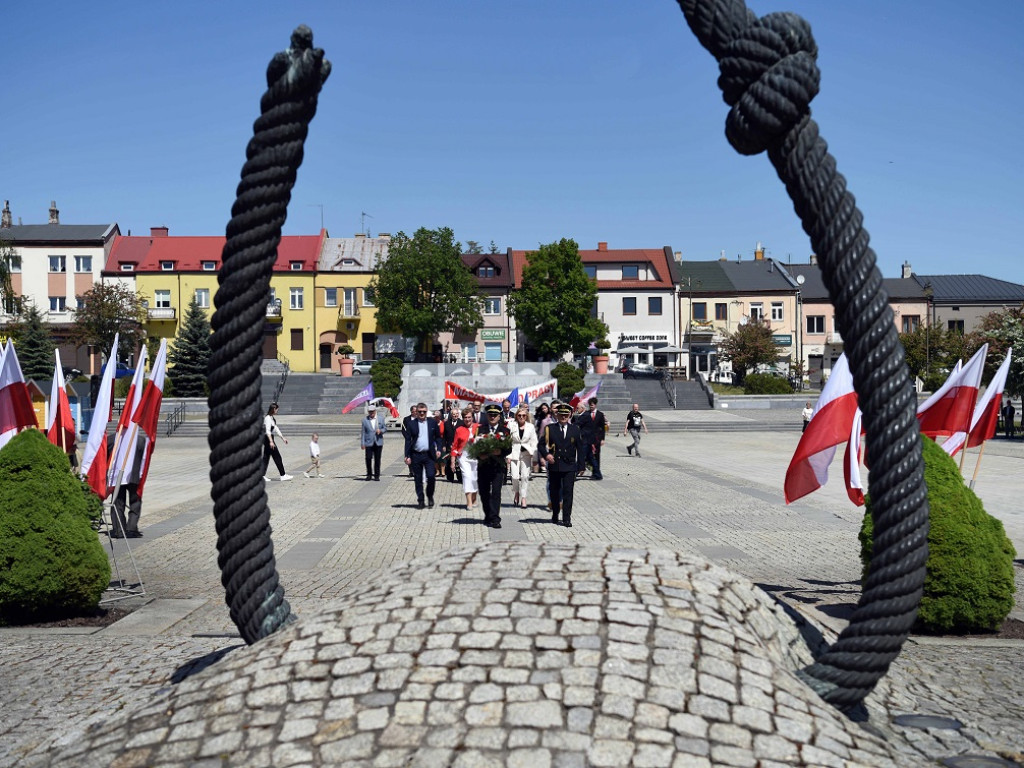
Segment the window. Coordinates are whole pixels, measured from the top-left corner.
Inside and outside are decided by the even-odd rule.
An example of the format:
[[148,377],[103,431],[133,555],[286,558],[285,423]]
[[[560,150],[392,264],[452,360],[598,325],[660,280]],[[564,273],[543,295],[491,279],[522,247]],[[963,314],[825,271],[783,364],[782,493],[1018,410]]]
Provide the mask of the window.
[[7,295],[3,298],[3,312],[7,314],[16,314],[20,313],[21,309],[20,297]]
[[751,320],[760,321],[764,319],[763,303],[759,302],[750,304],[750,310],[749,315]]
[[662,297],[648,297],[648,315],[662,315]]
[[289,267],[291,271],[301,271],[303,267],[302,261],[289,261]]
[[160,261],[160,267],[161,271],[174,271],[174,261]]
[[357,304],[357,289],[353,288],[346,288],[344,291],[344,316],[353,317],[358,314]]
[[695,321],[700,321],[702,322],[707,320],[707,306],[706,302],[692,302],[692,319]]
[[171,308],[171,297],[170,290],[155,290],[154,294],[155,304],[154,303],[155,308]]
[[592,279],[596,279],[596,271],[597,273],[596,265],[584,265],[584,271],[588,278]]
[[488,315],[501,315],[501,297],[486,297],[484,300],[484,309],[483,314]]
[[14,273],[20,273],[22,270],[22,259],[20,255],[8,255],[6,259],[9,272]]
[[202,261],[202,271],[216,271],[216,261]]
[[947,327],[949,331],[964,334],[965,325],[964,320],[949,320],[947,323]]
[[485,350],[485,361],[492,362],[502,361],[502,342],[484,342]]
[[467,362],[475,362],[477,357],[477,345],[474,341],[470,343],[462,344],[463,360]]
[[728,312],[726,303],[715,303],[715,319],[720,321],[728,319]]
[[825,316],[819,315],[808,315],[806,318],[806,332],[809,334],[825,334]]
[[495,268],[491,265],[480,265],[477,269],[477,276],[480,278],[492,278],[496,276]]
[[325,300],[324,307],[337,307],[338,301],[337,288],[325,288]]
[[62,255],[56,256],[51,255],[49,258],[49,272],[54,273],[61,273],[66,272],[66,257]]
[[200,288],[195,290],[195,299],[197,306],[205,309],[210,307],[210,290],[207,288]]
[[622,265],[622,280],[635,280],[639,279],[639,269],[638,265]]
[[783,302],[771,302],[771,320],[774,322],[780,322],[784,321],[784,307]]
[[920,316],[916,315],[904,315],[902,318],[902,333],[912,333],[917,331],[920,325]]
[[290,330],[290,349],[294,351],[299,351],[303,350],[303,329],[299,328]]
[[363,289],[363,306],[367,306],[370,307],[374,306],[375,298],[374,289],[369,287]]
[[295,310],[300,310],[304,308],[303,288],[299,287],[292,287],[290,290],[290,309]]
[[84,309],[85,305],[84,298],[80,297],[76,297],[76,310],[80,310]]
[[120,265],[120,270],[128,272],[134,271],[134,264],[122,262]]
[[636,315],[636,297],[623,297],[622,302],[622,315]]
[[92,256],[79,256],[74,256],[75,268],[75,273],[92,273]]
[[52,312],[66,312],[66,298],[62,296],[49,296],[49,310]]

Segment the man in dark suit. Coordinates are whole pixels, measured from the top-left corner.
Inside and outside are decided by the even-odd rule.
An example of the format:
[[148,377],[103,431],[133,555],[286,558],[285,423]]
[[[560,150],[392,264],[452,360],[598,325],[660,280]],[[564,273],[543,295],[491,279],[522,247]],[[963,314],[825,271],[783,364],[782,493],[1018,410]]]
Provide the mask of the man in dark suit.
[[[403,439],[407,442],[408,440],[410,424],[416,420],[417,409],[417,405],[412,405],[410,408],[410,414],[403,418],[401,429]],[[414,475],[411,465],[409,471],[410,476]]]
[[548,425],[543,432],[541,450],[548,466],[552,507],[552,522],[557,524],[561,509],[563,524],[567,527],[572,527],[571,520],[575,474],[584,467],[585,449],[579,427],[568,422],[574,410],[570,405],[563,403],[556,408],[557,423]]
[[[505,474],[506,458],[511,452],[511,443],[508,449],[502,451],[500,455],[482,456],[478,459],[478,486],[481,502],[485,517],[485,526],[501,529],[500,514],[501,492]],[[511,433],[502,416],[502,408],[496,404],[490,404],[484,411],[488,422],[481,426],[478,432],[478,438],[486,434],[492,434],[501,438],[511,438]]]
[[592,479],[602,481],[603,477],[600,467],[600,450],[605,442],[606,428],[606,420],[603,412],[597,410],[597,397],[591,397],[588,401],[588,410],[576,418],[575,424],[580,428],[585,448],[586,459],[590,462],[593,468]]
[[415,419],[408,423],[405,446],[405,461],[412,471],[414,478],[418,509],[424,508],[424,476],[426,476],[426,499],[430,508],[434,508],[435,474],[435,463],[441,455],[443,444],[439,426],[435,419],[427,417],[428,411],[425,403],[418,403],[415,407]]

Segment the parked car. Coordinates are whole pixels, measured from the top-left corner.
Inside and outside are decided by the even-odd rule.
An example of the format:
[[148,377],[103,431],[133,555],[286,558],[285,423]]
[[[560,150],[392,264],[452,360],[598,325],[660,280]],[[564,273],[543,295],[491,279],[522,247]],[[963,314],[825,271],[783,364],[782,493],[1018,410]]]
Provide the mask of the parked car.
[[353,375],[370,375],[370,370],[375,361],[376,360],[362,360],[354,362],[353,366]]
[[637,379],[642,378],[650,378],[659,379],[663,377],[663,372],[657,369],[653,365],[646,363],[634,363],[627,368],[622,374],[624,379],[628,379],[633,378]]
[[117,379],[135,375],[135,368],[129,368],[126,363],[116,362],[115,377]]

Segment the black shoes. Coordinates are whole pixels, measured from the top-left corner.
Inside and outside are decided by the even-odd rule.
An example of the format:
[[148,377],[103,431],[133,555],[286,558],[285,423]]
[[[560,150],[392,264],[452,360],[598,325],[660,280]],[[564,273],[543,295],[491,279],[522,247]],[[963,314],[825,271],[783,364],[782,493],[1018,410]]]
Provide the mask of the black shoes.
[[424,509],[425,507],[424,501],[420,500],[417,503],[417,509]]
[[433,498],[428,498],[428,507],[432,509],[435,507],[435,503]]
[[633,450],[633,446],[632,445],[628,445],[627,447],[627,451],[629,455],[632,455]]
[[374,476],[373,479],[375,481],[379,481],[380,479],[380,477],[378,476]]
[[143,536],[142,531],[128,531],[126,535],[127,538],[142,538]]
[[371,475],[367,475],[365,478],[365,481],[370,481],[373,479]]
[[551,521],[552,523],[557,525],[559,522],[558,513],[553,513]]
[[572,525],[571,521],[567,519],[563,522],[564,527],[570,528],[573,526]]

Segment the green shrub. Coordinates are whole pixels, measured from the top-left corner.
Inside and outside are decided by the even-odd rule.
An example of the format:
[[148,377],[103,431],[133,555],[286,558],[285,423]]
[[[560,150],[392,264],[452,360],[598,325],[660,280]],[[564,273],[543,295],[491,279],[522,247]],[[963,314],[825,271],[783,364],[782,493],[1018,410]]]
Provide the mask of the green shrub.
[[577,392],[583,389],[585,373],[578,367],[566,362],[562,362],[551,369],[551,375],[557,379],[558,397],[564,400],[570,398]]
[[768,374],[749,374],[744,379],[743,385],[745,394],[749,395],[754,394],[792,394],[794,390],[788,381],[782,378]]
[[932,373],[923,379],[923,391],[934,392],[938,390],[944,383],[948,377],[948,374]]
[[[930,511],[929,551],[924,591],[918,614],[918,629],[931,632],[996,630],[1014,606],[1014,547],[1005,534],[1002,523],[984,511],[980,499],[965,485],[957,464],[933,440],[922,437],[925,473]],[[867,575],[872,549],[873,526],[870,497],[866,496],[866,511],[860,534],[862,564]]]
[[63,616],[95,609],[110,580],[110,567],[105,553],[91,524],[102,510],[99,501],[71,471],[66,454],[51,444],[40,431],[30,429],[17,434],[0,452],[0,621]]
[[381,397],[397,398],[401,388],[402,378],[402,371],[404,364],[402,358],[393,356],[381,358],[375,361],[371,367],[370,374],[376,396]]

